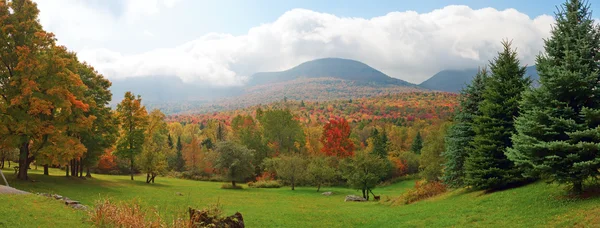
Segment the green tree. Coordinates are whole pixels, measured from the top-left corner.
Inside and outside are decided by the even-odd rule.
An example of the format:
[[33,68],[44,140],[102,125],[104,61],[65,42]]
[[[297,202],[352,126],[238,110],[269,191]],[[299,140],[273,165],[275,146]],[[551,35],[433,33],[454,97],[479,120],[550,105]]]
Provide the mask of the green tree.
[[243,181],[247,178],[253,176],[254,167],[252,164],[252,160],[254,156],[254,151],[249,149],[242,145],[235,143],[231,141],[223,141],[216,144],[216,150],[218,156],[215,161],[215,168],[221,170],[225,178],[232,183],[232,186],[236,186],[235,182]]
[[483,99],[479,107],[481,114],[475,118],[474,130],[476,134],[473,143],[473,150],[466,162],[467,184],[476,189],[498,189],[522,181],[521,170],[516,168],[512,161],[508,160],[505,154],[506,149],[512,146],[510,137],[515,131],[513,123],[518,114],[519,108],[518,103],[524,90],[530,86],[530,78],[524,78],[525,67],[520,66],[516,51],[512,50],[510,42],[506,41],[503,44],[504,49],[490,64],[491,75],[486,81],[486,85],[482,95]]
[[265,163],[265,167],[269,168],[275,171],[278,178],[291,185],[291,189],[295,190],[296,183],[306,180],[306,173],[308,162],[306,159],[297,154],[286,154],[273,158],[267,159]]
[[459,107],[454,119],[454,125],[449,128],[445,142],[446,148],[443,154],[446,160],[442,179],[446,184],[452,187],[460,187],[464,186],[465,170],[464,163],[472,148],[471,142],[473,141],[475,134],[473,127],[474,117],[480,115],[478,107],[483,99],[482,94],[485,87],[485,81],[488,77],[486,68],[480,70],[469,85],[461,91]]
[[410,150],[416,154],[420,154],[423,147],[423,140],[419,130],[415,137],[411,146]]
[[260,129],[256,121],[251,116],[239,115],[232,119],[231,126],[234,137],[238,142],[255,151],[255,157],[253,163],[255,166],[255,173],[260,174],[262,170],[261,166],[264,159],[270,156],[268,147],[264,142]]
[[146,109],[141,103],[141,97],[138,95],[137,99],[134,94],[130,92],[126,92],[123,100],[117,106],[117,117],[120,123],[121,136],[117,142],[117,146],[115,155],[121,158],[129,160],[130,164],[130,170],[131,180],[134,180],[134,161],[136,156],[142,152],[145,139],[145,132],[148,120],[148,115]]
[[181,137],[178,136],[176,146],[176,150],[175,155],[173,159],[173,169],[179,172],[181,172],[184,170],[185,166],[185,161],[183,157],[183,146],[181,141]]
[[353,188],[361,190],[364,198],[369,199],[368,193],[380,182],[381,178],[388,174],[389,162],[377,156],[367,152],[362,151],[356,153],[354,157],[350,157],[343,160],[340,164],[340,169],[342,173],[342,177],[346,180],[348,185]]
[[424,143],[419,163],[420,163],[421,175],[424,178],[428,181],[438,181],[442,174],[443,165],[445,160],[442,154],[445,149],[444,139],[447,128],[447,124],[443,124],[439,128],[431,132],[428,136]]
[[536,62],[540,78],[540,87],[526,92],[521,103],[521,114],[515,122],[516,132],[512,138],[514,145],[507,153],[508,158],[526,170],[525,175],[529,177],[542,177],[560,183],[570,184],[575,192],[580,193],[583,189],[583,183],[586,179],[598,177],[600,168],[600,99],[600,91],[598,84],[600,73],[600,27],[596,26],[591,18],[590,6],[579,0],[569,0],[556,12],[556,23],[551,32],[551,37],[545,41],[545,54],[539,55]]
[[307,171],[307,176],[311,183],[317,186],[317,192],[319,192],[322,185],[334,181],[337,175],[335,167],[332,164],[335,158],[327,156],[317,156],[311,158],[308,164]]
[[269,110],[262,113],[261,122],[265,139],[269,142],[276,144],[278,152],[286,152],[288,153],[300,151],[297,145],[304,145],[305,136],[299,121],[295,119],[291,112],[288,110]]
[[387,135],[385,131],[381,133],[380,133],[375,127],[371,136],[373,139],[373,144],[371,153],[387,159],[388,151],[388,139]]
[[165,115],[157,109],[150,112],[148,124],[146,128],[146,138],[144,142],[142,152],[137,157],[137,163],[141,171],[147,173],[146,183],[154,182],[156,176],[165,172],[167,164],[166,162],[167,154],[169,154],[168,135],[167,123],[164,121]]

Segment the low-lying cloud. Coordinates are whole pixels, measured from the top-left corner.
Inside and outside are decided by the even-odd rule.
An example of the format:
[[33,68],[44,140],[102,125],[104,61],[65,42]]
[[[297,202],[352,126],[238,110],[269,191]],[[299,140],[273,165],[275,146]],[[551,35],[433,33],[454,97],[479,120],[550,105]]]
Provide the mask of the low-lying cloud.
[[[549,36],[551,25],[554,21],[552,17],[545,15],[532,18],[514,9],[499,11],[493,8],[473,9],[466,6],[449,6],[423,14],[412,11],[392,12],[382,16],[368,19],[343,17],[304,9],[296,9],[286,12],[273,22],[251,28],[246,34],[238,36],[212,33],[183,44],[164,44],[159,48],[140,53],[124,53],[118,50],[83,45],[79,45],[78,55],[81,59],[90,63],[100,72],[113,79],[119,78],[158,75],[176,76],[187,82],[224,86],[243,84],[255,72],[284,70],[309,60],[327,57],[336,57],[354,59],[365,63],[391,76],[415,83],[420,83],[440,70],[469,68],[487,64],[501,49],[501,40],[506,39],[512,40],[523,64],[534,64],[535,56],[543,50],[543,39]],[[119,23],[139,20],[139,15],[155,14],[159,9],[150,8],[142,12],[116,19],[88,9],[85,14],[76,14],[91,20],[103,20],[98,24],[108,31],[112,23],[117,29]],[[46,26],[47,21],[61,21],[60,17],[52,17],[48,11],[40,21],[61,39],[60,32],[67,30],[56,23]],[[87,39],[114,39],[118,34],[114,32],[104,36],[88,37],[84,35],[79,39],[66,37],[66,46],[71,42],[83,42]],[[144,29],[143,36],[153,36],[150,31]]]

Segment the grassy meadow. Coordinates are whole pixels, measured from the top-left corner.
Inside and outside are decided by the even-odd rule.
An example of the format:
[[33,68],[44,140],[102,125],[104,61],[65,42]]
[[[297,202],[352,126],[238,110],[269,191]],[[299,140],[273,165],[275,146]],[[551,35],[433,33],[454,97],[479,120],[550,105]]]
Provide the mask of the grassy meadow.
[[[408,205],[390,205],[386,202],[368,202],[364,203],[344,202],[345,195],[360,193],[354,190],[336,187],[324,187],[321,191],[332,191],[335,195],[327,197],[316,192],[316,187],[300,187],[293,191],[286,187],[275,189],[260,189],[246,188],[242,190],[232,190],[220,189],[221,182],[205,182],[158,177],[155,184],[146,184],[141,175],[133,182],[126,176],[94,175],[94,178],[85,180],[63,177],[64,173],[56,169],[51,169],[51,176],[42,176],[42,170],[31,170],[30,178],[36,182],[23,182],[15,180],[11,170],[4,169],[11,186],[30,192],[56,193],[80,201],[86,205],[92,205],[100,199],[128,202],[136,201],[145,208],[155,208],[166,222],[178,217],[185,217],[188,207],[201,208],[218,202],[223,208],[227,216],[237,211],[242,212],[247,227],[467,227],[569,227],[574,226],[591,227],[600,223],[600,196],[583,200],[566,197],[564,187],[542,183],[535,183],[524,187],[487,194],[462,190],[455,190],[434,198]],[[85,212],[73,210],[53,200],[34,195],[0,195],[0,227],[44,227],[57,226],[84,227],[91,226]],[[414,181],[408,180],[388,186],[375,189],[376,194],[382,195],[382,199],[397,197],[414,185]]]

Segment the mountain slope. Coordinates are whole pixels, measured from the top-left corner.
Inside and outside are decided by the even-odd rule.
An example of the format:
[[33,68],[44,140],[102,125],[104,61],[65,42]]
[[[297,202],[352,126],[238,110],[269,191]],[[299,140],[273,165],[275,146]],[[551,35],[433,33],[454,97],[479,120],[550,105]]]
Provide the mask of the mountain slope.
[[304,77],[309,78],[334,78],[355,81],[372,83],[378,85],[388,85],[411,86],[415,85],[405,81],[391,77],[361,62],[353,60],[337,58],[323,58],[305,62],[288,70],[277,72],[260,72],[253,75],[248,83],[248,86],[253,86],[288,81]]
[[[441,91],[452,92],[459,92],[465,85],[469,84],[477,72],[477,69],[473,68],[474,69],[456,70],[444,70],[439,72],[427,80],[418,85],[421,87],[428,89]],[[538,85],[539,76],[535,67],[536,66],[530,66],[525,69],[527,70],[526,75],[530,77],[533,81],[534,86]]]

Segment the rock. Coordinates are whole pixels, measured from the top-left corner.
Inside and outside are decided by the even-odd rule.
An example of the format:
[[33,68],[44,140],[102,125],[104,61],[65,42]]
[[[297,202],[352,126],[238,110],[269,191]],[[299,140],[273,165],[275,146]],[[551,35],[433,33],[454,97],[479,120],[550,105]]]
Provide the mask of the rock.
[[355,202],[359,202],[368,201],[364,198],[359,196],[353,195],[347,195],[345,198],[345,202],[349,202],[350,201]]
[[183,196],[183,194],[179,192],[177,192],[176,195],[181,196]]
[[63,201],[65,202],[66,205],[80,204],[80,202],[68,199]]
[[325,196],[330,196],[334,194],[331,192],[325,192],[321,194]]
[[55,199],[59,200],[63,199],[63,196],[57,194],[53,194],[52,197]]
[[214,215],[211,215],[208,210],[200,210],[189,208],[190,220],[194,226],[192,227],[219,227],[240,228],[244,228],[245,226],[242,215],[241,213],[237,212],[234,215],[223,218],[220,218]]
[[83,210],[87,211],[88,209],[88,207],[82,204],[70,204],[72,205],[68,205],[71,207],[78,210]]

